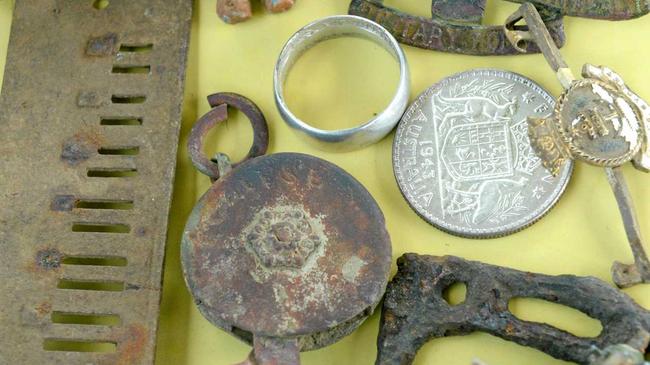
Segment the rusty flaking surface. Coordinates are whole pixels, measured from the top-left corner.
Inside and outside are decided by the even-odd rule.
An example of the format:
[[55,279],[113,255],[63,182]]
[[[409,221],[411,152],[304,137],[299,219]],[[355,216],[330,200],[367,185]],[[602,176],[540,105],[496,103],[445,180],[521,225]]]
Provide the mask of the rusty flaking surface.
[[[209,131],[217,125],[227,120],[229,108],[234,108],[240,111],[248,118],[253,130],[253,142],[249,151],[243,160],[244,161],[264,155],[268,149],[269,139],[269,132],[266,120],[262,112],[254,102],[247,98],[241,95],[233,93],[224,92],[212,94],[207,97],[208,102],[212,109],[198,120],[197,120],[192,129],[188,141],[188,151],[191,159],[194,165],[199,171],[208,176],[214,181],[220,177],[219,165],[214,161],[206,156],[203,151],[204,141]],[[232,163],[230,168],[236,168],[240,163]]]
[[117,336],[121,341],[121,349],[119,356],[115,362],[110,362],[116,365],[123,365],[138,364],[142,362],[142,360],[146,353],[148,340],[148,329],[140,324],[134,324],[117,330]]
[[[501,27],[481,24],[487,0],[432,0],[431,17],[416,16],[385,5],[383,0],[352,0],[349,7],[349,14],[365,17],[379,23],[395,36],[398,41],[416,47],[463,54],[478,55],[511,55],[520,53],[509,44]],[[650,2],[635,0],[586,0],[582,1],[566,0],[508,0],[519,3],[528,2],[534,4],[542,16],[544,22],[557,46],[561,48],[565,41],[564,27],[562,19],[563,15],[610,20],[625,20],[640,17],[650,12]],[[539,52],[533,41],[526,44],[527,52]]]
[[[475,332],[484,332],[526,346],[535,348],[556,358],[581,364],[590,364],[598,354],[598,350],[603,350],[613,345],[625,344],[642,353],[647,353],[650,337],[650,312],[639,306],[627,295],[597,278],[568,275],[553,276],[520,271],[467,260],[451,256],[440,257],[412,254],[404,254],[398,261],[398,272],[389,284],[383,306],[378,345],[377,365],[406,365],[412,363],[418,350],[428,341],[440,337],[465,335]],[[595,337],[580,337],[547,324],[527,321],[517,318],[509,309],[509,301],[514,298],[535,298],[571,307],[600,322],[603,330]],[[467,290],[465,301],[456,305],[449,304],[443,295],[444,290],[457,283],[465,283]]]
[[[432,0],[432,17],[415,16],[383,4],[383,0],[352,0],[348,9],[349,14],[365,17],[378,23],[388,30],[399,42],[420,48],[471,55],[514,55],[519,53],[508,41],[501,26],[482,25],[481,21],[485,4],[483,0]],[[565,43],[565,37],[561,11],[557,9],[540,5],[540,12],[556,44],[560,47]],[[527,46],[529,52],[540,52],[533,42]]]
[[197,204],[187,224],[182,245],[182,262],[187,283],[201,312],[214,324],[228,331],[233,331],[232,326],[245,332],[236,331],[236,335],[250,342],[250,334],[274,337],[301,336],[302,350],[320,347],[347,334],[369,315],[383,294],[389,273],[391,257],[391,247],[383,216],[373,198],[353,177],[331,163],[306,155],[291,153],[282,153],[253,159],[244,163],[216,182]]
[[[0,150],[2,154],[0,192],[4,204],[0,204],[0,244],[3,249],[0,262],[0,364],[86,365],[91,364],[153,364],[163,260],[172,182],[175,168],[183,90],[184,71],[190,30],[191,2],[183,0],[155,0],[145,1],[111,0],[105,9],[96,9],[91,1],[38,1],[16,0],[0,104]],[[88,325],[78,316],[119,316],[117,323]],[[91,168],[101,172],[130,171],[132,175],[119,177],[88,176]],[[91,343],[90,352],[83,352],[64,345],[72,343]],[[76,203],[83,200],[100,204],[81,207]],[[131,202],[118,210],[110,202]],[[130,67],[141,67],[149,72],[131,73]],[[140,124],[120,124],[125,120],[139,120]],[[105,352],[96,352],[101,344],[115,346],[104,346]],[[54,313],[61,313],[64,319],[55,320]],[[116,224],[123,232],[113,232]]]
[[650,12],[650,3],[646,0],[585,0],[581,1],[569,0],[535,0],[531,1],[525,0],[507,0],[509,1],[519,3],[529,2],[533,4],[538,8],[542,7],[546,7],[559,10],[563,15],[589,18],[611,20],[627,20],[643,16]]

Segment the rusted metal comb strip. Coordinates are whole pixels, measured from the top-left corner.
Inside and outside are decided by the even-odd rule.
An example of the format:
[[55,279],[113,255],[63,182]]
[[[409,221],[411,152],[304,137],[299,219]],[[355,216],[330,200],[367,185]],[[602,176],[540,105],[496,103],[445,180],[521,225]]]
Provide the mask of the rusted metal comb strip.
[[0,247],[0,364],[153,364],[163,259],[172,182],[175,168],[185,64],[191,14],[191,2],[180,0],[155,0],[149,1],[111,0],[106,7],[96,6],[101,2],[69,0],[40,2],[16,1],[0,108],[0,148],[4,157],[1,163]]

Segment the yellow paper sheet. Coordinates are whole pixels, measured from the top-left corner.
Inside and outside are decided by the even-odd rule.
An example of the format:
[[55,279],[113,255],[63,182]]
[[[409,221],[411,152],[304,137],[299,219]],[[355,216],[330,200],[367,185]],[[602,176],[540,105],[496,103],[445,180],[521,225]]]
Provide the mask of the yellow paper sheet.
[[[195,3],[187,76],[181,140],[169,231],[157,353],[157,365],[221,365],[237,363],[245,358],[251,348],[211,325],[196,309],[184,284],[179,263],[179,243],[185,221],[194,203],[209,186],[209,180],[198,173],[189,162],[185,146],[192,123],[209,108],[205,98],[210,93],[225,91],[238,92],[254,100],[265,114],[270,125],[271,139],[269,153],[292,151],[312,154],[337,164],[355,176],[373,195],[383,210],[393,245],[394,260],[405,252],[438,255],[455,255],[474,260],[540,273],[591,275],[611,283],[610,268],[614,260],[630,263],[632,258],[615,201],[602,169],[578,163],[568,189],[557,206],[537,224],[517,234],[493,240],[472,240],[455,237],[439,231],[420,219],[404,201],[394,180],[391,163],[392,134],[378,144],[357,152],[329,153],[313,149],[305,139],[297,135],[284,124],[275,108],[272,91],[272,74],[277,55],[286,40],[299,28],[311,21],[329,15],[346,13],[349,0],[299,0],[290,12],[279,15],[266,14],[258,5],[254,20],[234,26],[222,23],[215,14],[215,0],[200,0]],[[398,77],[395,63],[384,51],[371,43],[358,40],[344,40],[325,43],[306,54],[291,74],[287,92],[290,105],[297,114],[320,127],[334,129],[357,124],[383,109],[393,92]],[[568,41],[561,53],[577,75],[584,62],[607,65],[620,73],[634,91],[650,101],[650,21],[649,17],[617,23],[573,18],[565,19]],[[478,57],[455,55],[404,47],[412,73],[412,98],[447,75],[477,67],[498,68],[520,73],[538,82],[553,94],[559,95],[561,88],[542,56]],[[425,345],[417,355],[416,364],[468,365],[473,358],[479,358],[491,365],[517,365],[566,364],[539,351],[521,346],[484,334],[434,340]],[[376,312],[360,329],[333,346],[301,355],[304,365],[355,364],[374,364],[379,317]],[[544,302],[514,302],[512,308],[520,317],[551,323],[581,335],[593,335],[599,332],[598,324],[576,311]],[[223,151],[236,160],[244,156],[252,139],[249,124],[240,114],[218,129],[209,138],[209,152]],[[650,176],[626,165],[625,172],[645,237],[650,237]],[[0,69],[4,66],[13,1],[0,0]],[[496,0],[489,2],[487,23],[499,24],[517,5]],[[386,4],[425,16],[429,14],[429,0],[386,0]],[[650,284],[624,290],[646,308],[650,308]]]

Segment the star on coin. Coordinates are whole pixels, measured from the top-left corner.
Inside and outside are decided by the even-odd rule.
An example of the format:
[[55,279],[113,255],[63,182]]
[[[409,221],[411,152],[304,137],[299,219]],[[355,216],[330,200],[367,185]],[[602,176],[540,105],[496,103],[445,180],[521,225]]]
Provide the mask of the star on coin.
[[537,199],[539,200],[543,195],[546,192],[544,188],[540,186],[536,186],[533,190],[532,192],[532,196]]
[[522,100],[524,103],[529,104],[535,101],[536,99],[535,95],[529,92],[525,92],[522,96]]

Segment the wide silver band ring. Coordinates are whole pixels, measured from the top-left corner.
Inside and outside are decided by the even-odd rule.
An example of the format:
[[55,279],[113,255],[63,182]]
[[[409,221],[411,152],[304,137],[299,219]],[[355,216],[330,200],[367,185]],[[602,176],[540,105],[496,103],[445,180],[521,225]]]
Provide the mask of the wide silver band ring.
[[[344,151],[359,149],[379,141],[389,133],[399,121],[407,106],[410,90],[410,79],[408,65],[403,51],[394,37],[385,29],[377,23],[358,16],[342,15],[328,17],[312,22],[295,33],[287,42],[281,52],[276,65],[274,75],[274,94],[277,107],[282,117],[289,126],[305,134],[315,141],[317,146],[322,149]],[[313,46],[323,41],[341,37],[360,37],[373,41],[385,49],[397,60],[400,70],[400,78],[398,88],[387,108],[371,120],[357,127],[339,130],[324,130],[313,127],[296,117],[289,109],[284,98],[284,85],[287,75],[297,59]]]

